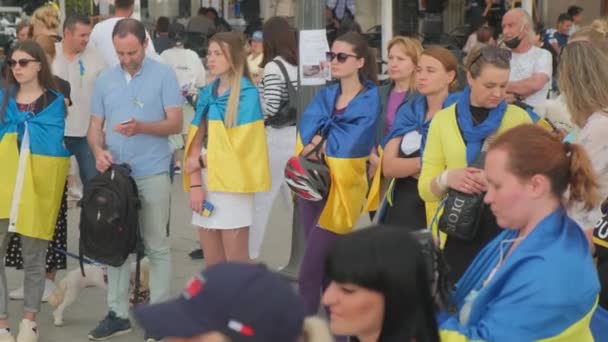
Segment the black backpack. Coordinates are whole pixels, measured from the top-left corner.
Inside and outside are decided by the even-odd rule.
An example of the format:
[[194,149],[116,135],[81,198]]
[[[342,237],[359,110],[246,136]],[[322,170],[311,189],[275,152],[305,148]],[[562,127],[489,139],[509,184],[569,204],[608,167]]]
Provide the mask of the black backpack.
[[112,165],[109,169],[93,178],[85,185],[83,196],[79,203],[81,208],[79,249],[80,265],[84,277],[83,257],[88,257],[96,262],[115,267],[120,267],[125,263],[131,253],[135,253],[137,257],[136,278],[136,294],[139,289],[140,260],[143,256],[143,245],[140,233],[138,212],[141,207],[136,183],[130,175],[131,171],[129,165],[123,164],[121,165]]
[[282,102],[277,113],[267,119],[267,124],[274,128],[281,128],[295,125],[297,121],[297,110],[296,97],[297,93],[290,79],[284,64],[278,59],[273,60],[279,68],[286,83],[288,94],[288,100]]

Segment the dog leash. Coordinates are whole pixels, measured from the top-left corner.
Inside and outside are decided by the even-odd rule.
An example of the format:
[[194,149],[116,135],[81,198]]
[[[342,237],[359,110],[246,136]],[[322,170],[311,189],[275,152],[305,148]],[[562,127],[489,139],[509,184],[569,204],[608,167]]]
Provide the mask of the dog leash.
[[[55,247],[52,247],[53,250],[60,253],[77,260],[81,260],[79,256],[65,250],[60,249]],[[83,262],[90,265],[99,266],[106,266],[106,265],[95,260],[89,258],[85,256],[83,256]]]

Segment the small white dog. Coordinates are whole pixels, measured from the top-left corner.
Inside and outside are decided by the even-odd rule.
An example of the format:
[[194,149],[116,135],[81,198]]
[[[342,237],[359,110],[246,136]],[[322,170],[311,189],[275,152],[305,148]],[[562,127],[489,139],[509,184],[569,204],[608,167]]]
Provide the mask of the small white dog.
[[[65,309],[73,303],[77,298],[81,289],[89,287],[95,287],[107,289],[107,272],[105,266],[88,265],[84,265],[85,276],[82,275],[80,267],[67,273],[66,277],[62,279],[49,299],[49,304],[56,308],[53,312],[54,322],[54,326],[62,326],[64,323],[63,314]],[[148,260],[145,258],[141,260],[140,271],[140,302],[146,301],[149,294],[149,269]],[[131,290],[133,291],[135,278],[136,262],[131,262]],[[131,293],[130,301],[133,303],[135,294]]]

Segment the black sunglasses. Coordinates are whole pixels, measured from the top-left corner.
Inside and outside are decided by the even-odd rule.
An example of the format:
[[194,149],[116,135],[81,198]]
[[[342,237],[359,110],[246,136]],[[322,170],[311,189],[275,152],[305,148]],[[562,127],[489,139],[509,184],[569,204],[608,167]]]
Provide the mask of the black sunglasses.
[[17,64],[21,67],[27,67],[27,65],[31,62],[39,62],[39,60],[35,59],[21,59],[17,60],[11,59],[7,61],[7,64],[12,68],[14,68]]
[[326,52],[326,57],[329,62],[333,61],[336,57],[339,63],[343,63],[349,58],[347,57],[359,58],[359,56],[354,55],[341,52],[339,53],[330,52]]
[[52,34],[48,36],[56,42],[60,42],[62,41],[62,37],[58,35]]
[[512,54],[511,50],[495,47],[482,47],[479,53],[473,61],[472,60],[471,66],[478,62],[482,56],[488,61],[490,62],[498,60],[501,60],[508,63],[511,60]]

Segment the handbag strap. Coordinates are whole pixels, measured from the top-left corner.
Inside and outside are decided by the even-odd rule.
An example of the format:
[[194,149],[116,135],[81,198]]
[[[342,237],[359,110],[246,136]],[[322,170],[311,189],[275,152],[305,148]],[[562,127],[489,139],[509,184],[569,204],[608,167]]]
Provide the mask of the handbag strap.
[[292,99],[295,99],[296,95],[295,97],[296,92],[290,79],[284,64],[279,60],[278,59],[274,59],[273,61],[279,68],[282,74],[287,86],[288,96],[288,103],[292,104],[291,103]]

